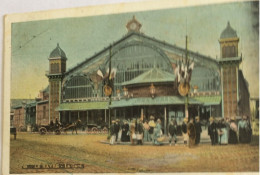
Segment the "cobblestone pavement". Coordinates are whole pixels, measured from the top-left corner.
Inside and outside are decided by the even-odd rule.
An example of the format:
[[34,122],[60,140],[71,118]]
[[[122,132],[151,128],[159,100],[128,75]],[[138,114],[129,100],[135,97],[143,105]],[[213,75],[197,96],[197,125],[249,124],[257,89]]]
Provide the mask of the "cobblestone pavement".
[[[102,144],[100,140],[106,140],[107,135],[85,135],[81,134],[77,135],[43,135],[27,133],[18,133],[17,140],[13,140],[13,137],[10,138],[10,173],[77,173],[106,173],[157,172],[259,172],[259,147],[246,144],[215,146],[205,143],[193,148],[189,148],[182,145],[173,146],[165,145],[161,146],[145,145],[140,146],[122,145],[116,145]],[[56,164],[79,165],[84,165],[84,168],[68,168],[50,169],[51,165],[55,166]],[[46,169],[36,169],[36,164],[38,168],[41,164]],[[35,165],[31,169],[27,169],[27,165]]]

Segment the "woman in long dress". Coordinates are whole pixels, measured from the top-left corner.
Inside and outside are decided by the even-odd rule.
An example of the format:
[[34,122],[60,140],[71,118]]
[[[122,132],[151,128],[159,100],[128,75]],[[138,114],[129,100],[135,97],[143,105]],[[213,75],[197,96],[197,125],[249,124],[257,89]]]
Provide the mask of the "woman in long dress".
[[131,124],[130,125],[130,140],[132,145],[134,145],[134,143],[136,139],[136,131],[135,133],[136,127],[136,120],[133,120]]
[[236,123],[235,124],[235,120],[232,116],[230,124],[229,136],[228,143],[231,144],[237,144],[238,142],[237,133],[238,129]]
[[222,119],[219,121],[218,128],[218,141],[220,145],[228,144],[228,133],[224,119]]
[[242,120],[239,121],[238,125],[239,141],[241,143],[249,143],[251,140],[251,128],[249,122],[247,120],[247,116],[244,115]]
[[154,129],[153,138],[154,136],[153,141],[153,143],[156,145],[160,145],[160,144],[157,139],[161,136],[161,121],[162,120],[158,119],[156,125]]
[[144,142],[146,142],[150,141],[149,136],[149,130],[150,128],[148,123],[147,120],[146,120],[143,125],[144,129]]
[[156,125],[154,121],[154,117],[152,116],[150,116],[150,120],[148,124],[149,126],[149,141],[153,141],[154,138],[153,137],[154,129]]
[[121,141],[124,142],[129,142],[130,141],[129,132],[129,125],[127,121],[124,121],[124,125],[122,125],[122,132]]

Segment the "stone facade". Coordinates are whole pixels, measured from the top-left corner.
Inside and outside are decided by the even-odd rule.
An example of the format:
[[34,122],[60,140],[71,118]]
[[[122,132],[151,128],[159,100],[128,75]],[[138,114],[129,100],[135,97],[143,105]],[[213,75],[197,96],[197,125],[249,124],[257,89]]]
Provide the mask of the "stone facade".
[[37,118],[36,123],[38,125],[48,125],[49,123],[49,101],[47,100],[45,101],[41,101],[37,103],[36,108],[36,115],[37,117],[36,120]]
[[25,116],[26,114],[24,106],[21,106],[14,108],[13,122],[13,126],[16,128],[17,128],[18,131],[21,131],[26,129],[25,118],[26,118]]

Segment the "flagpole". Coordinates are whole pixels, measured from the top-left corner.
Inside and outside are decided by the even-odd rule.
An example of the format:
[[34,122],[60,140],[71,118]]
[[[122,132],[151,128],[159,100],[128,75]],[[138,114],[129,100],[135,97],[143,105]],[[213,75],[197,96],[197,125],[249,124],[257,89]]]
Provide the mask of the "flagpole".
[[[108,84],[110,80],[111,68],[111,51],[112,47],[110,44],[109,55],[109,67],[108,80]],[[109,129],[111,125],[111,110],[110,106],[112,101],[112,97],[111,99],[112,93],[109,97]],[[110,135],[110,128],[108,134]]]
[[[188,112],[188,95],[189,93],[186,94],[185,103],[185,117],[188,118],[189,117]],[[188,38],[186,34],[186,41],[185,46],[186,44],[185,58],[185,63],[187,67],[188,55],[188,51],[187,46],[188,48]],[[185,82],[185,83],[189,84],[186,82]]]

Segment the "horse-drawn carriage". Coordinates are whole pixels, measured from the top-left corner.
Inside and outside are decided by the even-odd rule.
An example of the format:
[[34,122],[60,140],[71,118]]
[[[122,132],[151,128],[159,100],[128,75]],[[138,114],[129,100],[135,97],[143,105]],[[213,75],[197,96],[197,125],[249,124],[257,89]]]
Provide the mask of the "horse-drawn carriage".
[[85,129],[87,133],[106,133],[108,132],[107,125],[103,124],[104,125],[90,124],[85,124]]
[[85,131],[88,133],[106,133],[108,132],[107,125],[103,123],[99,125],[95,124],[86,124],[88,123],[83,124],[82,125],[81,120],[78,119],[78,120],[72,123],[68,124],[62,123],[64,124],[58,123],[52,123],[48,125],[41,125],[39,128],[39,133],[42,135],[49,133],[55,133],[56,135],[60,135],[63,130],[67,135],[67,131],[70,130],[72,131],[72,135],[75,131],[77,135],[77,130],[80,130]]
[[54,132],[56,135],[60,135],[61,133],[62,125],[54,124],[50,124],[48,125],[41,125],[39,128],[39,133],[42,135],[44,135],[48,133],[48,132],[50,133]]

